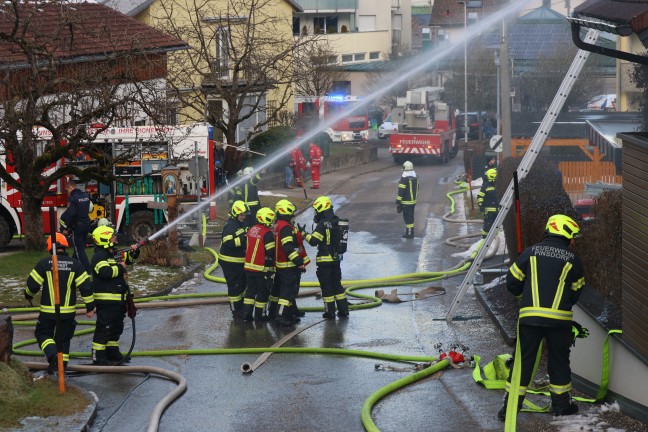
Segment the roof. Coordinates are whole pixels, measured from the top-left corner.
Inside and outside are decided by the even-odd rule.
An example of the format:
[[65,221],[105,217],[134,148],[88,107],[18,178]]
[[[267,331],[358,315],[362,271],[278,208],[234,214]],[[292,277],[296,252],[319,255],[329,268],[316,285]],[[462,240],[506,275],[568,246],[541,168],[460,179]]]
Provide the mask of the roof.
[[648,4],[644,1],[630,1],[626,0],[622,1],[614,0],[588,0],[574,9],[573,16],[585,18],[589,17],[617,24],[625,25],[629,25],[634,33],[639,33],[648,27]]
[[[25,39],[43,46],[59,61],[63,60],[74,61],[82,57],[86,61],[90,58],[96,59],[117,53],[136,52],[155,53],[186,49],[187,45],[182,40],[175,38],[101,4],[93,3],[60,3],[43,5],[38,7],[34,4],[20,3],[19,8],[25,19],[21,20]],[[19,65],[27,61],[25,54],[15,44],[2,41],[0,45],[0,65]],[[8,32],[13,24],[13,13],[9,11],[7,6],[1,6],[0,21],[0,32]]]
[[338,66],[338,69],[348,72],[387,72],[395,70],[401,65],[401,62],[395,61],[383,60],[385,61],[373,61],[361,63],[344,63]]
[[[430,25],[435,26],[449,27],[454,26],[464,26],[464,5],[455,0],[435,0],[432,9],[432,15]],[[482,0],[482,8],[474,9],[468,9],[469,12],[477,12],[480,18],[490,15],[498,11],[506,5],[509,4],[509,0]]]
[[[588,138],[588,125],[602,125],[605,121],[608,129],[612,128],[619,129],[620,132],[634,130],[635,126],[641,123],[641,113],[611,112],[569,112],[559,114],[554,125],[549,134],[549,138],[560,138],[564,139],[583,138]],[[534,136],[544,117],[545,113],[540,112],[536,113],[528,112],[513,112],[511,121],[512,129],[511,133],[513,137],[519,137],[530,138]]]
[[150,6],[153,2],[153,0],[98,0],[99,3],[109,7],[117,11],[129,16],[135,16]]

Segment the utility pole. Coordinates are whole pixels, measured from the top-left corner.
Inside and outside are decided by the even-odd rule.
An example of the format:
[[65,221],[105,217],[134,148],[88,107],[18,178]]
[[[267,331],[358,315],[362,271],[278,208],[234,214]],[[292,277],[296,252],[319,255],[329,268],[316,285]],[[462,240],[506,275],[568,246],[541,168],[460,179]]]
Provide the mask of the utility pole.
[[505,18],[502,22],[502,38],[500,46],[500,53],[499,57],[500,63],[500,72],[501,84],[500,88],[501,118],[501,128],[503,156],[505,158],[511,156],[511,95],[510,97],[511,85],[508,34],[508,20]]

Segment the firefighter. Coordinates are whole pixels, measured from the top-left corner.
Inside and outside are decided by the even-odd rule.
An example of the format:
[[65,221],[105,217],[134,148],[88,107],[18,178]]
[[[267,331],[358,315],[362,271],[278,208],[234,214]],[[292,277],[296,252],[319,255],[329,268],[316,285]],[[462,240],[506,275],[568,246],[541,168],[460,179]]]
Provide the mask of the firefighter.
[[236,174],[236,182],[235,180],[236,185],[232,186],[228,189],[228,204],[230,208],[232,207],[235,202],[239,200],[243,200],[242,195],[242,190],[241,185],[242,181],[238,181],[243,178],[243,171],[239,170]]
[[69,179],[66,187],[68,195],[67,209],[62,214],[60,220],[61,230],[64,235],[71,236],[73,249],[72,256],[80,261],[88,274],[92,272],[91,264],[85,251],[88,234],[90,230],[90,221],[89,214],[92,210],[93,205],[89,194],[78,189],[75,180]]
[[482,176],[483,182],[487,182],[488,180],[486,173],[491,169],[497,169],[497,158],[494,156],[490,156],[487,158],[487,162],[483,169],[483,174]]
[[97,320],[92,345],[92,358],[95,365],[109,365],[126,361],[120,351],[118,342],[124,328],[124,320],[126,313],[126,302],[129,289],[126,279],[126,268],[138,258],[140,251],[136,244],[132,245],[129,250],[122,252],[116,251],[117,238],[113,227],[107,225],[96,228],[92,234],[95,245],[94,254],[92,258],[94,299],[95,297]]
[[[57,329],[56,320],[54,292],[52,284],[52,257],[45,257],[39,261],[29,275],[24,293],[25,298],[30,302],[42,287],[43,289],[40,302],[40,311],[35,330],[35,337],[49,364],[47,372],[52,375],[57,369],[57,353],[59,348],[63,354],[64,368],[69,360],[70,343],[76,327],[75,312],[75,307],[77,295],[74,289],[78,289],[86,306],[86,317],[91,318],[94,314],[95,307],[90,278],[80,261],[66,254],[65,248],[69,246],[68,242],[64,235],[56,232],[56,253],[58,261],[58,272],[60,307],[59,325]],[[52,252],[51,236],[47,238],[47,251]],[[60,339],[60,346],[56,347],[55,332]]]
[[349,316],[348,301],[342,285],[341,262],[342,257],[337,252],[335,238],[340,237],[332,231],[338,229],[339,218],[334,213],[332,202],[328,196],[320,196],[312,204],[315,211],[314,221],[317,225],[312,234],[304,233],[304,238],[309,244],[318,248],[316,259],[316,272],[322,293],[325,309],[323,318],[334,319],[337,305],[338,317],[344,318]]
[[295,183],[298,187],[302,187],[303,183],[303,178],[302,174],[307,168],[307,162],[300,148],[297,147],[289,152],[293,160],[293,167],[294,173]]
[[309,159],[308,165],[311,170],[311,176],[313,185],[311,189],[319,189],[320,185],[320,171],[323,160],[322,152],[321,148],[314,143],[310,144],[309,156],[310,160]]
[[245,321],[264,321],[268,318],[264,314],[273,281],[275,266],[275,242],[272,227],[276,212],[267,207],[262,207],[256,214],[257,223],[247,231],[247,242],[244,268],[246,273],[247,287],[245,293],[242,315]]
[[291,221],[297,208],[289,200],[283,199],[277,202],[275,209],[276,219],[275,228],[276,258],[275,263],[277,276],[279,280],[279,289],[277,317],[281,325],[288,326],[301,321],[295,312],[295,300],[298,294],[301,276],[306,270],[306,266],[310,261],[305,251],[302,237]]
[[[548,351],[548,371],[550,379],[549,387],[552,403],[552,409],[555,416],[570,415],[578,412],[578,406],[571,401],[570,393],[571,389],[570,348],[573,342],[572,325],[572,307],[577,302],[585,283],[581,261],[571,250],[575,244],[575,239],[580,233],[580,229],[576,222],[568,216],[559,214],[549,217],[545,230],[545,239],[525,250],[510,268],[507,274],[507,289],[520,300],[519,325],[518,335],[519,339],[521,360],[520,397],[518,401],[518,411],[521,407],[527,387],[531,383],[533,371],[541,341],[545,338]],[[505,420],[511,378],[510,374],[506,387],[505,403],[498,413],[500,420]]]
[[486,173],[486,179],[488,180],[483,183],[478,196],[477,201],[481,211],[484,213],[484,219],[482,231],[482,238],[485,239],[495,220],[498,214],[499,204],[495,186],[495,180],[497,176],[497,169],[491,168]]
[[246,238],[247,228],[244,222],[249,212],[244,202],[239,200],[232,205],[229,217],[222,230],[221,245],[218,257],[228,288],[228,294],[231,310],[234,318],[244,318],[241,314],[243,303],[243,293],[246,287],[245,271],[244,270],[247,236]]
[[247,219],[247,223],[248,227],[254,226],[256,214],[260,207],[260,201],[258,191],[258,183],[261,179],[261,175],[257,172],[256,174],[252,167],[246,167],[243,171],[243,175],[246,179],[245,183],[240,187],[241,191],[241,200],[245,203],[249,210],[249,215]]
[[402,172],[398,187],[398,193],[396,201],[396,208],[398,213],[402,213],[406,229],[403,238],[414,238],[414,212],[418,194],[419,186],[417,176],[411,161],[407,161],[403,163]]

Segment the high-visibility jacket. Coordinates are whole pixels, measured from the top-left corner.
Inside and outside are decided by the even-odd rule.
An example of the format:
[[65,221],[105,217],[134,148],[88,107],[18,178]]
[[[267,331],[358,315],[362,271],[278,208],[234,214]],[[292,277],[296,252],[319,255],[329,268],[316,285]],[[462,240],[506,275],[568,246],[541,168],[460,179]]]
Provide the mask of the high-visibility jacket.
[[317,265],[325,265],[336,262],[341,260],[341,258],[335,251],[335,246],[332,242],[333,238],[331,231],[338,228],[336,226],[338,223],[339,219],[334,213],[332,209],[328,209],[321,213],[321,218],[317,221],[317,225],[313,233],[305,235],[305,240],[312,246],[317,246],[318,250],[316,261]]
[[311,167],[318,167],[321,165],[322,159],[322,151],[320,147],[315,144],[312,143],[310,144],[309,155]]
[[247,242],[244,269],[248,271],[257,272],[272,272],[274,269],[275,246],[274,235],[270,228],[261,224],[256,224],[247,231]]
[[417,201],[418,192],[419,188],[418,179],[414,171],[404,171],[398,185],[398,194],[396,202],[396,206],[409,205],[415,205]]
[[261,176],[256,172],[241,188],[241,198],[250,209],[254,208],[259,207],[260,203],[259,201],[258,188],[257,184],[261,180]]
[[276,257],[275,264],[277,269],[282,269],[296,267],[300,267],[310,262],[303,245],[303,238],[294,226],[288,221],[282,219],[278,219],[275,225],[276,233]]
[[580,259],[569,249],[567,240],[561,237],[549,236],[542,241],[526,249],[511,266],[507,275],[507,289],[520,300],[520,323],[531,325],[556,327],[565,326],[571,326],[572,316],[572,307],[577,301],[585,284],[582,265]]
[[127,251],[121,252],[121,256],[117,256],[117,251],[113,248],[104,248],[99,246],[95,248],[91,263],[93,275],[93,287],[95,300],[98,304],[124,301],[128,290],[128,286],[125,277],[126,271],[119,261],[123,261],[128,265],[132,264],[136,260],[140,253],[139,249],[132,251]]
[[[59,295],[60,313],[62,317],[71,317],[75,316],[76,294],[75,288],[78,289],[89,311],[94,310],[94,300],[90,278],[80,262],[61,251],[57,253],[58,265]],[[32,297],[43,287],[40,304],[40,313],[55,315],[55,297],[53,284],[52,263],[52,256],[40,260],[28,276],[25,294]]]
[[499,204],[494,181],[485,181],[482,185],[478,194],[477,202],[481,210],[486,213],[493,212],[497,212]]
[[222,236],[219,254],[219,260],[234,263],[244,264],[245,262],[246,247],[247,243],[247,228],[244,223],[239,221],[237,217],[230,217],[225,224],[222,231]]

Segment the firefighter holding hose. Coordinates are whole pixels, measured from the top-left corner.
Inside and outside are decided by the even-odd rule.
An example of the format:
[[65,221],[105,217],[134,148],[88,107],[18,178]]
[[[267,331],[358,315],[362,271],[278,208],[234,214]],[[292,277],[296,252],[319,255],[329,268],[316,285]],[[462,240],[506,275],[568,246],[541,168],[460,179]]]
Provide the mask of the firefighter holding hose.
[[[65,248],[69,246],[64,234],[56,233],[56,253],[58,260],[58,273],[60,293],[59,297],[63,300],[60,305],[60,320],[57,328],[55,309],[54,289],[52,285],[52,257],[45,257],[39,261],[29,275],[24,293],[25,298],[30,302],[42,287],[40,311],[35,331],[35,337],[49,364],[47,374],[53,374],[57,369],[57,352],[59,347],[63,354],[64,370],[69,360],[70,343],[76,327],[75,313],[76,295],[74,288],[78,289],[86,305],[86,314],[88,318],[93,317],[95,307],[90,278],[80,261],[66,254]],[[47,245],[48,252],[52,253],[52,239],[48,236]],[[54,336],[55,332],[59,337],[61,346],[57,347]]]
[[140,252],[138,244],[134,244],[127,250],[120,252],[116,250],[117,238],[114,228],[108,225],[98,226],[91,235],[95,244],[94,254],[91,261],[93,274],[93,284],[97,318],[95,331],[92,344],[92,358],[95,365],[105,366],[128,361],[122,354],[119,348],[119,340],[124,328],[124,320],[127,311],[126,307],[130,291],[126,279],[126,272],[127,266],[135,262]]
[[[507,289],[520,300],[518,333],[521,363],[521,373],[519,385],[519,396],[517,408],[521,409],[527,387],[531,382],[535,363],[542,339],[546,340],[548,351],[548,370],[550,381],[551,408],[555,416],[571,415],[578,412],[578,406],[572,402],[570,395],[572,388],[570,362],[570,348],[574,341],[575,333],[572,328],[575,324],[572,320],[572,308],[578,300],[585,283],[581,261],[572,251],[580,231],[578,224],[567,215],[557,214],[549,218],[545,229],[546,239],[526,249],[510,268],[507,277]],[[511,385],[510,375],[506,387],[505,403],[498,413],[499,420],[505,420],[509,393]]]
[[243,308],[243,296],[246,286],[246,280],[244,268],[247,239],[247,228],[244,221],[250,212],[244,202],[239,200],[232,205],[229,217],[222,230],[221,243],[218,259],[223,271],[224,276],[228,289],[228,295],[232,314],[235,319],[243,318],[241,312]]

